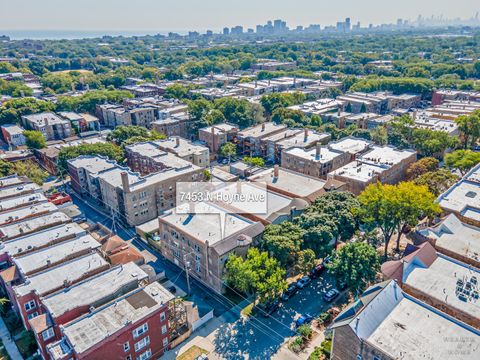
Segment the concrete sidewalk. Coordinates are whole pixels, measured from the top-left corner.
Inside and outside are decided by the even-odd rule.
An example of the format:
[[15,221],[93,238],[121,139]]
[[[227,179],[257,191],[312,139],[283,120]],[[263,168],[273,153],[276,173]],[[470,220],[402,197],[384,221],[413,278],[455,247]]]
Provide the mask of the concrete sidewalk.
[[23,360],[23,358],[18,349],[15,343],[12,339],[10,335],[9,331],[5,324],[5,323],[1,317],[0,318],[0,337],[2,340],[3,344],[5,348],[12,360]]

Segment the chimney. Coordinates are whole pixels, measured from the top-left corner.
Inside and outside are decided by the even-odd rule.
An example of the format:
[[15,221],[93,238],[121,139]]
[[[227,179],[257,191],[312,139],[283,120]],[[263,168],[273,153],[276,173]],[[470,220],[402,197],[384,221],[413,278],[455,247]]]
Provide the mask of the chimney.
[[273,175],[274,173],[274,178],[278,178],[279,176],[279,165],[274,165],[274,170]]
[[341,116],[341,107],[338,107],[337,116]]
[[215,127],[213,126],[211,127],[212,147],[211,151],[216,151],[215,146]]
[[320,159],[321,151],[321,144],[319,141],[316,145],[316,159]]
[[261,126],[262,131],[265,131],[265,123],[262,123],[262,128]]
[[415,111],[417,110],[413,111],[413,115],[411,116],[413,116],[413,120],[415,121],[417,117],[417,111]]
[[305,128],[304,131],[304,141],[307,141],[309,133],[308,128]]
[[176,147],[179,147],[180,145],[180,138],[178,137],[176,137]]
[[121,174],[122,188],[124,193],[128,193],[129,192],[129,188],[128,173],[126,171],[122,171]]

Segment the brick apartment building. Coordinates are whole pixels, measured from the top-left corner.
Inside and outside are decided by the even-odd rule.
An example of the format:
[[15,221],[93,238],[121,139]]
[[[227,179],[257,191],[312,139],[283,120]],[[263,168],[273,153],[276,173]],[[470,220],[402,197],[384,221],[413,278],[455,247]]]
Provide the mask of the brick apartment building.
[[60,117],[53,113],[40,113],[38,114],[26,115],[22,116],[22,123],[24,128],[39,131],[41,132],[47,141],[54,140],[61,140],[73,136],[74,134],[71,127],[70,121],[64,119]]
[[199,140],[206,144],[210,151],[211,159],[215,159],[221,146],[226,143],[234,141],[239,130],[237,127],[226,123],[222,124],[219,124],[200,129],[198,133]]

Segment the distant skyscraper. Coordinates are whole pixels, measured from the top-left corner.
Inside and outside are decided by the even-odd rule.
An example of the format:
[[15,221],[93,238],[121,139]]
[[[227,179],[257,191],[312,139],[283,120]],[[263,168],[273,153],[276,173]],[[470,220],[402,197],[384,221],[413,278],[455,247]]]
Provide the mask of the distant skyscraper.
[[228,27],[225,27],[223,30],[223,35],[229,35],[230,31]]

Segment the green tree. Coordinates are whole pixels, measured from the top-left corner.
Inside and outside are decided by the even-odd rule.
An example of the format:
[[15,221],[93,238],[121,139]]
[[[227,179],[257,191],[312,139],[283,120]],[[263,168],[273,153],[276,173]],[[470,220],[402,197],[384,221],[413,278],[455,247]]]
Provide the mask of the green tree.
[[118,162],[122,162],[124,158],[124,153],[121,147],[111,143],[96,143],[94,144],[83,144],[75,146],[67,147],[63,147],[60,151],[58,157],[58,162],[57,166],[60,174],[63,175],[67,174],[68,170],[68,166],[67,161],[74,158],[78,157],[82,155],[100,156],[104,156],[110,159]]
[[268,252],[261,252],[256,248],[250,248],[245,259],[236,255],[231,255],[228,259],[225,266],[226,271],[225,278],[228,285],[242,292],[252,295],[256,295],[260,303],[264,304],[276,298],[286,290],[287,286],[285,278],[285,271],[280,268],[278,261],[268,256]]
[[432,157],[425,157],[413,163],[407,168],[406,172],[406,176],[408,180],[412,180],[428,172],[436,171],[439,165],[439,161]]
[[129,139],[133,137],[140,137],[147,138],[149,135],[149,130],[144,127],[132,125],[128,126],[118,126],[108,135],[107,140],[115,142],[118,146],[122,144]]
[[268,251],[269,254],[280,262],[280,264],[286,267],[292,266],[296,261],[296,257],[302,246],[303,240],[303,230],[299,226],[287,221],[277,225],[268,225],[265,229],[262,239],[262,248]]
[[186,86],[179,84],[175,84],[168,86],[165,90],[165,96],[170,98],[181,99],[185,98],[190,90],[190,88]]
[[388,142],[388,135],[386,127],[382,126],[378,126],[376,127],[370,131],[371,140],[376,144],[382,146],[386,145]]
[[45,112],[53,111],[55,108],[55,104],[45,101],[39,100],[32,98],[17,98],[19,99],[14,99],[4,102],[0,108],[0,125],[11,123],[20,123],[21,119],[21,116],[26,115],[38,113]]
[[459,116],[455,121],[457,124],[462,134],[463,145],[465,149],[469,147],[474,147],[477,143],[480,136],[480,110],[475,110],[472,114]]
[[41,149],[46,147],[46,141],[43,135],[40,131],[32,130],[24,130],[23,134],[25,138],[26,144],[29,149]]
[[363,242],[359,242],[348,243],[336,252],[334,254],[332,260],[327,266],[329,272],[336,278],[338,282],[346,284],[350,288],[352,292],[357,293],[361,292],[367,285],[375,280],[376,275],[380,268],[380,259],[375,248]]
[[13,167],[12,163],[9,162],[2,159],[0,159],[0,177],[4,177],[12,174],[13,172]]
[[220,147],[218,152],[221,157],[231,159],[231,157],[236,155],[237,151],[237,147],[234,143],[228,142],[227,142]]
[[245,128],[252,125],[262,122],[264,119],[264,110],[262,106],[258,104],[254,104],[244,99],[238,99],[230,97],[226,97],[224,98],[216,99],[214,102],[215,109],[219,110],[229,122],[237,125],[241,128]]
[[435,201],[435,196],[430,192],[426,186],[420,186],[410,182],[403,182],[397,185],[384,184],[378,183],[369,185],[359,196],[358,199],[360,206],[357,211],[363,222],[367,225],[373,228],[379,228],[383,235],[385,248],[384,255],[387,259],[388,246],[393,235],[397,231],[397,242],[396,249],[399,250],[400,240],[401,235],[406,226],[416,226],[420,217],[430,217],[440,212],[440,207]]
[[444,160],[447,167],[451,169],[457,169],[461,174],[463,176],[472,168],[480,162],[480,152],[475,152],[471,150],[457,150],[453,152],[445,155]]
[[459,177],[446,169],[438,169],[438,170],[427,172],[421,175],[413,180],[416,185],[422,185],[427,186],[430,192],[437,197],[448,189],[458,181]]
[[316,264],[316,257],[315,252],[311,249],[306,249],[298,252],[296,257],[295,264],[295,269],[296,273],[305,274],[309,272]]
[[36,162],[29,160],[23,161],[15,162],[12,166],[12,174],[16,174],[20,176],[25,176],[37,184],[42,185],[49,175],[46,171],[41,168]]
[[252,166],[264,167],[265,166],[265,162],[263,158],[259,157],[251,157],[247,156],[243,158],[243,162]]

